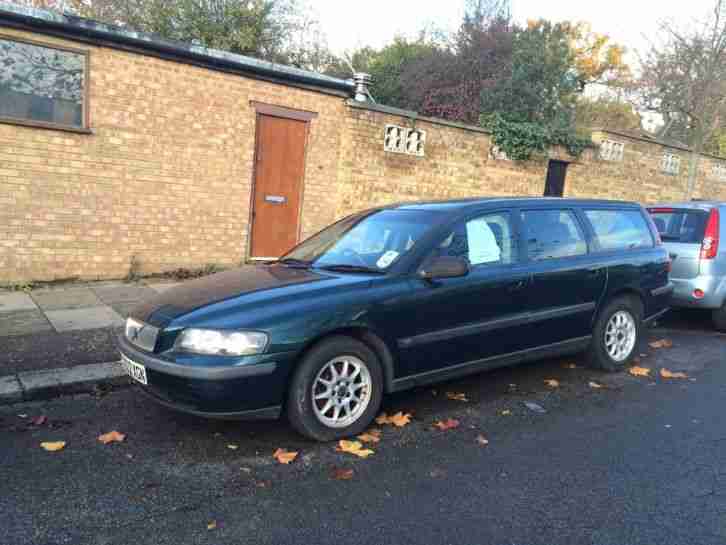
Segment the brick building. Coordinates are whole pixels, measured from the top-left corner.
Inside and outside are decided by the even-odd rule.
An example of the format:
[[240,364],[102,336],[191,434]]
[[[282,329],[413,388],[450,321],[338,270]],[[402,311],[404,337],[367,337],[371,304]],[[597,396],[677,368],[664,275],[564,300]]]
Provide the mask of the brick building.
[[[297,241],[352,211],[392,201],[484,195],[527,195],[558,194],[650,201],[682,199],[686,190],[687,151],[643,136],[600,131],[593,133],[595,145],[576,160],[555,148],[548,157],[523,163],[509,161],[492,146],[490,136],[480,128],[421,117],[415,113],[353,100],[354,83],[197,46],[174,43],[85,20],[0,2],[0,283],[71,278],[121,278],[128,273],[133,261],[143,274],[213,264],[229,266],[253,259],[274,258]],[[702,158],[694,196],[726,199],[726,161],[715,157]]]

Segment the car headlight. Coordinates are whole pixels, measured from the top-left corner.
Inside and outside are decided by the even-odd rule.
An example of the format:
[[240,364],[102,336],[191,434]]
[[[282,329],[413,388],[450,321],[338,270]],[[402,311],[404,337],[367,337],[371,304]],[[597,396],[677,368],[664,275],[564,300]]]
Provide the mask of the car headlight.
[[258,354],[264,351],[268,343],[268,335],[262,332],[244,331],[230,331],[190,328],[182,331],[175,343],[175,349],[186,352],[209,355],[240,356]]

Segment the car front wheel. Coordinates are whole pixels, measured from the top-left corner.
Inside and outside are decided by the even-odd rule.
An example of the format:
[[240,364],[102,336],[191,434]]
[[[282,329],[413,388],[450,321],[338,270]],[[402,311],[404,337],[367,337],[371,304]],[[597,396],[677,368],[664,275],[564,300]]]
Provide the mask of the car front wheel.
[[609,371],[617,371],[623,369],[633,361],[640,338],[642,314],[640,303],[631,297],[623,297],[611,301],[603,310],[598,317],[593,332],[593,336],[588,356],[593,366]]
[[383,393],[383,374],[381,364],[373,351],[364,344],[352,338],[337,335],[325,340],[311,349],[303,359],[295,373],[291,382],[288,396],[287,413],[292,426],[303,435],[319,441],[329,441],[358,434],[370,424],[379,409]]

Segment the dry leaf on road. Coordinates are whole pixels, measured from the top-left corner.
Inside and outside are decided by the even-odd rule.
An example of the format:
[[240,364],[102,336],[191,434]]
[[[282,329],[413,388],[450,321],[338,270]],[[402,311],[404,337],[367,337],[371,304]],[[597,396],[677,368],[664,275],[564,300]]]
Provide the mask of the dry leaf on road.
[[294,451],[288,451],[283,448],[279,448],[273,453],[273,457],[281,464],[290,464],[298,456],[298,452]]
[[51,452],[62,450],[66,445],[66,441],[59,441],[55,442],[43,442],[39,445],[45,450]]
[[374,451],[370,449],[362,449],[363,446],[361,442],[357,441],[340,440],[336,449],[338,452],[342,452],[352,454],[361,458],[366,458],[374,453]]
[[213,530],[217,528],[217,524],[216,520],[211,520],[207,525],[207,530]]
[[505,409],[505,410],[500,411],[500,415],[503,416],[507,416],[511,415],[511,411],[509,409]]
[[114,430],[108,433],[100,435],[97,440],[104,444],[108,444],[112,442],[123,442],[126,435]]
[[236,450],[240,447],[238,445],[232,444],[228,444],[227,447],[228,449],[232,450]]
[[380,442],[381,436],[381,431],[377,429],[369,429],[356,437],[362,442],[376,443]]
[[481,445],[484,446],[488,445],[489,443],[488,439],[487,439],[481,434],[479,434],[476,439],[476,442]]
[[336,480],[351,480],[354,474],[354,470],[345,468],[336,468],[331,472],[331,477]]
[[682,372],[672,372],[665,368],[661,368],[660,372],[661,378],[674,379],[684,379],[688,378],[686,374]]
[[554,379],[547,379],[543,382],[549,387],[554,388],[558,388],[560,384],[558,380]]
[[376,423],[380,425],[384,425],[388,424],[393,425],[397,427],[403,427],[409,423],[412,416],[410,413],[399,412],[391,416],[389,416],[384,412],[376,418]]
[[40,426],[46,423],[47,421],[47,416],[43,415],[39,416],[38,416],[31,419],[30,423],[35,426]]
[[674,345],[670,339],[663,339],[649,343],[649,346],[654,349],[666,348],[670,348]]
[[651,369],[649,368],[637,366],[634,366],[629,368],[629,373],[634,376],[639,376],[646,377],[650,375]]
[[469,400],[466,395],[465,393],[446,392],[446,395],[448,399],[457,401],[468,402]]
[[601,389],[605,387],[603,385],[593,381],[590,381],[588,384],[590,388],[595,389]]
[[461,423],[455,419],[449,419],[442,421],[438,421],[432,426],[442,431],[444,431],[458,427]]
[[562,365],[563,368],[570,369],[576,369],[579,367],[574,363],[566,363]]

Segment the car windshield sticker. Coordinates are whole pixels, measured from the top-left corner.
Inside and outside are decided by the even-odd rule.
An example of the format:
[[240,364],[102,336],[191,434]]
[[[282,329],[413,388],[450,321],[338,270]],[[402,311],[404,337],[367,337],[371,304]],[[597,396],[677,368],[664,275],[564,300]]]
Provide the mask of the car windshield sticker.
[[386,268],[399,256],[399,252],[389,250],[384,253],[378,260],[376,264],[378,268],[382,269]]
[[475,265],[485,263],[496,262],[500,260],[500,250],[495,237],[485,219],[477,219],[468,222],[466,225],[469,253],[468,257],[471,265]]

